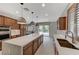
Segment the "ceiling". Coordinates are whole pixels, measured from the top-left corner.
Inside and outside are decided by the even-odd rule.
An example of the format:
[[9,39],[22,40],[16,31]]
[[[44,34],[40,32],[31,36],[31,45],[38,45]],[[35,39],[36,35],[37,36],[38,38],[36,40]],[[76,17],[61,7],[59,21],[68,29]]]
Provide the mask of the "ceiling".
[[[45,3],[45,7],[42,7],[42,3],[24,3],[23,8],[28,8],[30,10],[26,10],[27,14],[27,16],[30,20],[31,18],[35,21],[56,21],[58,18],[59,17],[61,16],[63,12],[66,8],[68,5],[68,3]],[[34,12],[32,15],[31,12]]]
[[[6,17],[6,15],[17,19],[22,16],[22,10],[24,10],[23,12],[23,16],[26,20],[28,22],[34,21],[39,22],[51,22],[52,20],[52,22],[57,20],[59,16],[60,17],[64,11],[65,10],[66,10],[69,4],[67,3],[45,3],[45,7],[42,7],[42,3],[24,3],[24,4],[22,7],[20,3],[0,3],[0,15],[5,15]],[[27,8],[30,10],[26,10],[23,8]],[[33,14],[30,12],[35,12]]]

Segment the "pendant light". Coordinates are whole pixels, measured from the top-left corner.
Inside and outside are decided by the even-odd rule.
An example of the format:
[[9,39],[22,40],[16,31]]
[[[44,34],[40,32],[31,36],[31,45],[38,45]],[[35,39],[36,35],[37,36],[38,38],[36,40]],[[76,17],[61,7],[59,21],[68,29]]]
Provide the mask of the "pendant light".
[[24,17],[23,19],[23,7],[24,3],[20,3],[22,7],[22,16],[20,17],[19,18],[18,22],[16,23],[21,24],[26,24],[26,21]]

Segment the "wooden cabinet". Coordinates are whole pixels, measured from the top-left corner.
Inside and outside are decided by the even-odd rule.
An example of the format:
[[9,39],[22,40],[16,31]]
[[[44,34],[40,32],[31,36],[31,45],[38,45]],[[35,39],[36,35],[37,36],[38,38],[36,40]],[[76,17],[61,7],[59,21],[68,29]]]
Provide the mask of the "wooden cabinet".
[[[14,40],[10,40],[9,43],[3,41],[3,46],[2,51],[3,55],[34,55],[39,47],[38,46],[38,39],[39,41],[41,39],[42,35],[37,34],[37,36],[33,37],[34,36],[29,36],[28,39],[24,38],[23,41],[22,40],[22,39],[21,38],[23,37],[20,38],[19,39],[20,41],[19,42],[19,43],[15,44],[11,42]],[[18,41],[16,38],[14,41],[15,43],[18,42]],[[34,38],[29,38],[32,37]],[[13,44],[8,44],[11,43]],[[21,44],[19,44],[20,42]],[[39,36],[39,39],[38,38]],[[41,42],[41,44],[42,44],[42,43]],[[5,48],[5,46],[6,46],[6,47]],[[6,50],[6,48],[7,48],[7,49]],[[7,52],[7,53],[6,54],[6,52]]]
[[21,36],[24,36],[26,33],[26,25],[24,24],[20,24],[20,30]]
[[13,29],[19,29],[19,24],[15,24],[10,27]]
[[0,15],[0,25],[3,25],[4,23],[4,17]]
[[41,44],[42,42],[43,44],[43,35],[41,35],[38,39],[38,48]]
[[2,41],[0,41],[0,50],[2,50]]
[[41,36],[37,38],[28,44],[23,48],[23,54],[26,55],[34,55],[40,46],[43,42],[43,35],[41,35]]
[[24,28],[23,24],[20,24],[20,35],[23,36],[24,34]]
[[17,27],[17,21],[13,19],[9,21],[12,23],[10,23],[11,25],[12,30],[13,29],[17,29],[16,25]]
[[19,24],[17,24],[13,27],[16,29],[20,29],[19,26]]
[[66,17],[60,17],[57,23],[59,24],[57,26],[59,30],[66,30],[67,28],[67,21]]
[[33,53],[33,42],[30,43],[23,48],[23,55],[32,55]]
[[18,29],[17,22],[15,19],[10,19],[12,18],[5,17],[5,22],[4,22],[6,26],[9,26],[13,29]]
[[37,51],[38,47],[38,39],[36,39],[35,41],[34,39],[33,50],[33,54]]
[[5,25],[8,26],[12,26],[12,20],[10,18],[6,17],[5,18]]
[[41,44],[41,37],[39,37],[38,40],[38,48]]
[[19,29],[19,24],[17,24],[17,20],[4,16],[0,15],[0,25],[3,26],[10,26],[12,30],[13,29]]

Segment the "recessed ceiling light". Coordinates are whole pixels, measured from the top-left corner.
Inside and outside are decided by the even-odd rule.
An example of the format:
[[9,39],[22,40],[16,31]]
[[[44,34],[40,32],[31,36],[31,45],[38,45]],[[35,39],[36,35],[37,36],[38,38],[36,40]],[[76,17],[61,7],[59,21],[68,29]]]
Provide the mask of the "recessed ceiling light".
[[45,3],[44,4],[43,2],[42,7],[45,7]]
[[47,12],[45,15],[46,16],[48,16]]
[[16,14],[20,13],[18,12],[20,11],[16,11]]
[[28,17],[27,17],[28,19],[30,18]]

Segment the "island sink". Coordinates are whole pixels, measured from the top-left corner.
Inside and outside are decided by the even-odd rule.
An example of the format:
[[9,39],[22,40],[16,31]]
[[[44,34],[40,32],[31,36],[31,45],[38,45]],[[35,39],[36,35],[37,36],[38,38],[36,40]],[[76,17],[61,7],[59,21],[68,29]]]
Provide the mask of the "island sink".
[[72,44],[66,40],[64,39],[57,39],[57,40],[61,47],[72,48],[70,49],[75,49],[79,50],[78,48],[77,48]]

